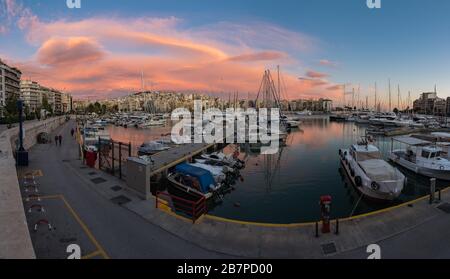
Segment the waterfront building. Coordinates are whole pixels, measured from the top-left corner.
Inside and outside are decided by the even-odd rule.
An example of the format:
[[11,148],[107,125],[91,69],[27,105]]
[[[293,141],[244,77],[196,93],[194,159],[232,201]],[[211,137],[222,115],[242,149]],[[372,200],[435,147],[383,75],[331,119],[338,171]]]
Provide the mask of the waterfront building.
[[441,115],[446,112],[446,100],[438,97],[436,92],[424,92],[426,93],[422,93],[419,99],[415,100],[413,104],[413,109],[416,113],[423,114],[432,114]]
[[71,95],[67,93],[61,93],[61,109],[63,114],[66,114],[72,112],[73,108],[73,100]]
[[4,107],[6,104],[6,100],[11,97],[15,97],[20,98],[20,82],[22,73],[19,69],[12,67],[8,65],[0,59],[0,117],[4,117]]
[[42,106],[42,88],[37,82],[29,80],[22,80],[20,84],[20,90],[21,98],[24,102],[25,105],[29,108],[30,112],[35,112],[39,110]]

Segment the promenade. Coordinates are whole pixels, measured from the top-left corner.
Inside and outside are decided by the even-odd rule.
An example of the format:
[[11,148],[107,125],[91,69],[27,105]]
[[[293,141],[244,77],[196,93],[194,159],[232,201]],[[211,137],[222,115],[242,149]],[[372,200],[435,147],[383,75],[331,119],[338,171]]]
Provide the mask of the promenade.
[[[41,230],[36,233],[30,232],[38,258],[63,258],[67,256],[65,249],[69,244],[81,245],[83,258],[274,258],[347,258],[364,259],[368,257],[366,249],[369,244],[378,244],[382,249],[382,258],[450,258],[450,244],[447,240],[450,233],[450,191],[442,191],[442,201],[429,205],[427,197],[396,207],[365,215],[341,220],[338,235],[332,233],[315,238],[315,224],[262,224],[229,220],[209,215],[203,216],[196,224],[173,213],[166,206],[156,210],[154,198],[146,202],[127,190],[124,182],[103,172],[83,166],[78,157],[76,142],[69,132],[75,122],[69,122],[54,132],[63,135],[63,143],[61,147],[53,145],[37,145],[31,149],[29,168],[19,170],[20,173],[32,171],[41,175],[37,179],[41,186],[42,203],[46,209],[45,217],[58,229],[51,231]],[[40,216],[29,214],[26,219],[31,228]],[[24,202],[25,209],[30,205]]]

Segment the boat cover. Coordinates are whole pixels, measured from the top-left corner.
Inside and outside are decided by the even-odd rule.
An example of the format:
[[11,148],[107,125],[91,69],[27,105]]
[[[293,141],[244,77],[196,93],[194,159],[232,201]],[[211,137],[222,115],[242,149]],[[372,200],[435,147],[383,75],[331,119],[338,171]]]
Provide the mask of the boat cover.
[[210,187],[211,185],[215,186],[215,181],[210,171],[184,163],[176,166],[175,170],[179,173],[197,178],[200,183],[202,192],[205,193],[209,192]]
[[365,160],[367,161],[363,161],[359,162],[360,166],[363,168],[366,173],[372,180],[380,182],[394,180],[400,179],[399,178],[395,169],[395,168],[390,165],[390,164],[383,160]]

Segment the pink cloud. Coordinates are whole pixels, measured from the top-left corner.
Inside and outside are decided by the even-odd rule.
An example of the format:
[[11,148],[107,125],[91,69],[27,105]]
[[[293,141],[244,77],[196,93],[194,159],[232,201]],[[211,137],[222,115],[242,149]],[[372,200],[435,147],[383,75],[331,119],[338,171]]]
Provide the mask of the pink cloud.
[[62,38],[53,38],[45,42],[37,52],[37,60],[44,65],[64,65],[78,63],[85,63],[99,61],[105,54],[100,45],[93,39],[82,37],[73,37],[68,39]]
[[[154,90],[169,90],[215,92],[238,92],[255,94],[258,89],[264,69],[273,68],[278,64],[300,65],[301,61],[292,57],[289,53],[306,53],[315,52],[316,40],[308,36],[265,23],[243,25],[225,22],[193,29],[187,29],[180,26],[181,19],[173,17],[163,18],[141,18],[133,19],[92,17],[77,21],[60,20],[44,22],[27,10],[22,9],[17,23],[19,27],[25,29],[27,41],[38,49],[30,61],[18,63],[25,76],[38,81],[45,85],[67,90],[77,96],[102,98],[108,96],[115,96],[139,90],[141,86],[140,75],[143,70],[147,84],[153,84]],[[328,75],[311,70],[306,74],[315,80],[301,81],[292,73],[287,72],[283,74],[287,98],[332,98],[338,94],[326,88],[334,85],[325,79]]]
[[325,59],[323,59],[319,61],[319,64],[323,66],[326,66],[335,67],[339,64],[336,62]]
[[328,74],[326,74],[315,71],[309,70],[311,71],[307,71],[306,74],[307,77],[315,79],[315,78],[319,78],[319,79],[328,77]]

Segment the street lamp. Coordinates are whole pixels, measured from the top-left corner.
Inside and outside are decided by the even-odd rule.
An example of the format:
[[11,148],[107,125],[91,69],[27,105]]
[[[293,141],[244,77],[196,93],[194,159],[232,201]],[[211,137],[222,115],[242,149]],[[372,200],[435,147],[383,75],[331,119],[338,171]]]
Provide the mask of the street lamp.
[[23,145],[24,132],[23,127],[23,103],[22,99],[17,101],[17,106],[19,114],[19,146],[16,152],[16,162],[18,166],[28,166],[28,153],[25,149]]

